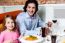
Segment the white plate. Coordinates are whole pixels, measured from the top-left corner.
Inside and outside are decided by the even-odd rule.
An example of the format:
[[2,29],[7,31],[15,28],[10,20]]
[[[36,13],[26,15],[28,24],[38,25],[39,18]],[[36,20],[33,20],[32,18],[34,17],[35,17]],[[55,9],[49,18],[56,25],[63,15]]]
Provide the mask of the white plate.
[[23,37],[18,39],[23,43],[43,43],[44,39],[45,38],[35,35],[38,39],[39,40],[29,41],[24,39],[29,36],[25,36]]
[[57,42],[55,43],[63,43],[64,40],[65,42],[65,36],[61,36],[57,38]]

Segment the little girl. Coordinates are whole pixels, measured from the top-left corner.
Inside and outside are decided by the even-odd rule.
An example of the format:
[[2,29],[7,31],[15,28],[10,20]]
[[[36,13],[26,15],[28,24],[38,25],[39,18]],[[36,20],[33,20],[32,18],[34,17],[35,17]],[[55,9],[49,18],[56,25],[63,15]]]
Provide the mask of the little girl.
[[16,27],[15,24],[15,23],[12,17],[8,15],[4,18],[4,23],[5,29],[2,33],[1,31],[0,38],[0,43],[19,43],[18,39],[19,35],[18,31],[15,31],[18,29],[14,27]]

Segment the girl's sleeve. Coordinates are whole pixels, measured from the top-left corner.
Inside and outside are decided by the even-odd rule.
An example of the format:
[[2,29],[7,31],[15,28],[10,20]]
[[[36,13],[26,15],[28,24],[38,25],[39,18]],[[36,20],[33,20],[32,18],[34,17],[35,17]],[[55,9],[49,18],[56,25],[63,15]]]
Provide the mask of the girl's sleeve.
[[0,43],[3,43],[4,41],[4,33],[3,31],[0,35]]

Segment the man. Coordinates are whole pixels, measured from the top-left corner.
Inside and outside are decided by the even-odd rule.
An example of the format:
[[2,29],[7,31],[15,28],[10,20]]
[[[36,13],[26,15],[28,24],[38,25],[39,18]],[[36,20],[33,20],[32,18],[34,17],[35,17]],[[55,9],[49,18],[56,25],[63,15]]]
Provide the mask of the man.
[[[40,18],[36,12],[38,11],[38,2],[35,0],[29,0],[27,1],[26,2],[24,8],[24,12],[21,13],[17,16],[16,21],[19,26],[21,34],[21,35],[25,36],[26,35],[38,35],[36,34],[42,29],[37,27],[43,27],[43,25],[44,25],[42,20]],[[41,35],[41,34],[37,34],[39,35]],[[38,30],[39,30],[39,31],[38,32]]]

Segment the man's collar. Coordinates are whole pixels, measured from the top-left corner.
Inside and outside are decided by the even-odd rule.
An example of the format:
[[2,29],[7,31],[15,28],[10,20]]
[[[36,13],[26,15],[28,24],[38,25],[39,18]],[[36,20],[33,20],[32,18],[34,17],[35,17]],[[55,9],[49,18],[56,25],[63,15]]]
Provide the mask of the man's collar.
[[26,11],[25,14],[26,12],[26,17],[29,18],[30,17],[28,13]]

